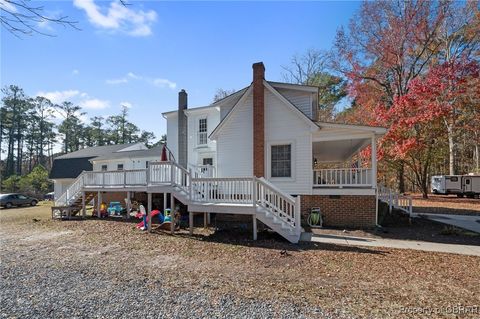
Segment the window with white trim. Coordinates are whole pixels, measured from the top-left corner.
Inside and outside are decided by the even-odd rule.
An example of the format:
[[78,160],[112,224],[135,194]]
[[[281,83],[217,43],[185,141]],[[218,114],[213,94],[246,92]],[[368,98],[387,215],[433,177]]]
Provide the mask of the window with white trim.
[[207,118],[200,118],[198,124],[198,132],[197,145],[206,145],[208,140],[207,131]]
[[117,164],[117,170],[123,170],[124,169],[124,165],[122,164]]
[[292,157],[291,150],[292,148],[290,143],[285,145],[271,145],[271,177],[292,177],[291,168]]
[[108,166],[106,165],[102,165],[101,167],[101,171],[107,171]]

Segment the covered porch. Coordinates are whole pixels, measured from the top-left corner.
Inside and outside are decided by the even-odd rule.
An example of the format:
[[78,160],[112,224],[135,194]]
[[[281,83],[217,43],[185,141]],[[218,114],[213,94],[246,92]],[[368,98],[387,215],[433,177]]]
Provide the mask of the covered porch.
[[[377,138],[383,135],[387,131],[384,128],[350,125],[327,123],[317,123],[321,129],[312,135],[312,167],[313,189],[326,189],[333,188],[340,189],[344,188],[367,189],[376,189],[377,163],[376,144]],[[360,160],[359,153],[370,146],[372,151],[368,160]]]

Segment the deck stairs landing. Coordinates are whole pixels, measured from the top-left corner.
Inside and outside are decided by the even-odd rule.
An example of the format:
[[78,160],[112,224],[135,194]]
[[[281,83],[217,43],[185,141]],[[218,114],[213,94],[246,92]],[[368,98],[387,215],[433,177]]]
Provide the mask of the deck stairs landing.
[[102,172],[98,171],[84,171],[56,202],[56,206],[71,206],[81,204],[83,191],[87,194],[97,191],[135,191],[158,192],[171,192],[180,201],[188,206],[189,211],[202,212],[254,215],[257,219],[292,243],[298,243],[302,231],[300,223],[300,197],[293,197],[279,189],[264,178],[248,177],[233,177],[229,178],[207,177],[201,177],[182,167],[175,162],[150,162],[147,169]]

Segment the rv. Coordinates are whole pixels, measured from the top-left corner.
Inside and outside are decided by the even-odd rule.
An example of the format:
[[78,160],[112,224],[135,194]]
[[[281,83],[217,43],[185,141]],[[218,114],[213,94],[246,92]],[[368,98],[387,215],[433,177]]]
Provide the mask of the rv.
[[480,175],[464,175],[466,176],[462,176],[462,186],[463,194],[468,197],[479,197],[480,195]]
[[447,195],[454,194],[460,197],[466,196],[469,197],[473,197],[480,194],[480,175],[438,175],[432,176],[431,183],[431,190],[433,194]]

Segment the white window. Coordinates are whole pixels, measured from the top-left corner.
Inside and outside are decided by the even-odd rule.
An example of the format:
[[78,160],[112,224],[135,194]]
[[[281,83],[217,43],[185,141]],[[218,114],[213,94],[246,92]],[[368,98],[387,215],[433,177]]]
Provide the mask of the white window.
[[213,165],[213,158],[203,158],[203,165]]
[[117,170],[123,170],[124,169],[124,165],[122,164],[117,164]]
[[107,171],[107,165],[102,165],[101,167],[101,171]]
[[292,157],[291,150],[292,148],[290,143],[286,145],[271,145],[271,177],[292,177],[291,169]]
[[203,118],[199,119],[197,144],[200,145],[206,145],[207,143],[208,136],[207,135],[207,120],[206,118]]

